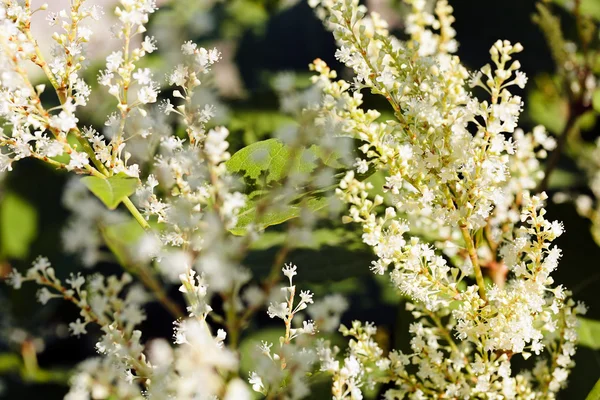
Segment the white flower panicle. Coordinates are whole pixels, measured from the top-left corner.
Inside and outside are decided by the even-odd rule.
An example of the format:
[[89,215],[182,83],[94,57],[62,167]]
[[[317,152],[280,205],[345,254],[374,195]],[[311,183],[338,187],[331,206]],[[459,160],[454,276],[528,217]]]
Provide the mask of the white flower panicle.
[[[72,385],[67,398],[74,399],[100,393],[126,393],[133,398],[170,398],[193,399],[203,396],[215,395],[234,388],[240,399],[250,399],[249,391],[237,381],[227,382],[222,379],[222,371],[235,371],[238,367],[238,357],[223,345],[227,334],[220,328],[214,337],[205,320],[211,309],[205,302],[206,288],[192,269],[183,277],[181,290],[186,294],[191,318],[177,321],[174,337],[175,349],[166,343],[154,351],[150,360],[146,355],[145,346],[141,344],[142,331],[135,329],[146,317],[142,307],[149,299],[148,295],[139,285],[130,285],[132,277],[127,274],[105,278],[100,275],[94,275],[89,278],[73,274],[62,283],[46,258],[39,257],[24,276],[14,270],[8,282],[15,288],[20,288],[24,281],[34,281],[43,286],[38,293],[38,300],[44,304],[52,298],[63,298],[79,307],[81,317],[68,325],[72,335],[79,336],[86,333],[90,324],[98,325],[103,334],[96,345],[96,350],[105,358],[85,360],[79,367],[79,371],[72,379]],[[172,361],[164,363],[165,358]],[[130,385],[134,382],[141,386]]]
[[[309,291],[300,291],[300,301],[295,304],[296,287],[293,283],[293,278],[297,273],[297,267],[292,264],[286,264],[282,270],[290,284],[281,288],[284,295],[284,301],[271,303],[267,312],[269,317],[283,319],[285,326],[285,334],[279,338],[279,347],[272,351],[273,344],[263,341],[257,349],[261,353],[255,366],[256,370],[251,372],[248,380],[254,391],[265,394],[276,393],[287,398],[294,399],[306,398],[310,393],[306,375],[311,370],[317,359],[315,343],[311,339],[317,332],[317,328],[312,320],[302,320],[301,325],[293,318],[306,309],[310,314],[313,303],[313,294]],[[328,300],[332,305],[333,319],[339,321],[340,315],[345,309],[347,305],[342,297],[337,294],[338,298]],[[336,302],[341,303],[336,306],[332,304]],[[293,324],[297,325],[294,329]]]
[[[148,21],[148,14],[155,10],[154,1],[122,1],[116,12],[122,23],[116,35],[124,40],[123,49],[110,55],[107,59],[107,68],[100,74],[99,83],[108,87],[110,93],[118,99],[119,119],[118,127],[110,142],[106,142],[103,136],[92,130],[83,130],[78,124],[77,109],[86,105],[92,90],[80,75],[85,67],[85,44],[90,40],[91,30],[84,25],[88,18],[98,19],[102,13],[98,6],[87,7],[84,0],[71,1],[70,9],[48,16],[51,23],[61,28],[52,37],[55,43],[51,62],[45,60],[30,30],[32,13],[46,9],[31,10],[31,3],[7,0],[0,3],[0,21],[2,25],[0,61],[2,73],[0,81],[0,114],[10,125],[10,135],[3,134],[0,145],[8,150],[2,153],[1,170],[10,169],[12,162],[27,157],[37,158],[57,167],[81,173],[107,175],[121,173],[136,177],[140,174],[136,164],[127,165],[129,153],[123,151],[126,120],[135,109],[142,114],[148,113],[142,106],[157,101],[157,84],[151,80],[151,72],[147,69],[136,69],[135,63],[146,54],[156,50],[155,41],[147,36],[136,49],[132,39],[145,32],[144,24]],[[45,85],[32,86],[24,67],[27,61],[31,61],[42,69],[57,95],[60,105],[46,110],[39,96],[46,90]],[[136,101],[130,102],[127,98],[128,91],[136,82],[139,87]],[[78,138],[79,144],[70,144],[67,140],[68,133]],[[65,154],[69,155],[69,161],[65,163],[54,158]]]
[[[150,175],[145,184],[138,189],[138,198],[147,218],[154,217],[166,224],[167,228],[162,237],[165,244],[180,246],[190,246],[196,251],[201,249],[202,243],[199,222],[210,208],[217,212],[225,227],[230,228],[237,223],[237,213],[245,204],[244,196],[231,188],[231,180],[224,164],[229,158],[227,137],[229,133],[223,126],[207,130],[206,125],[215,114],[214,107],[208,105],[199,107],[193,104],[194,90],[201,84],[200,76],[208,73],[211,66],[221,57],[217,49],[207,50],[189,42],[181,46],[189,61],[187,65],[179,65],[168,77],[169,83],[178,87],[173,92],[173,97],[182,99],[183,103],[176,107],[167,99],[161,106],[166,114],[176,113],[185,127],[189,142],[171,136],[163,139],[160,145],[160,153],[156,158],[155,165],[167,182],[172,182],[170,191],[174,195],[167,199],[160,199],[153,193],[160,183],[154,175]],[[213,199],[218,199],[218,204],[213,205]],[[194,215],[190,219],[190,212]]]
[[[79,112],[90,100],[91,88],[83,78],[86,45],[92,36],[85,20],[98,19],[103,11],[80,0],[70,0],[70,9],[48,15],[47,21],[56,28],[52,58],[47,62],[31,32],[33,10],[30,1],[0,0],[0,118],[5,123],[0,140],[0,172],[11,170],[13,163],[28,156],[87,177],[80,181],[114,189],[115,182],[136,197],[135,204],[125,195],[115,204],[80,182],[69,183],[62,202],[73,213],[62,236],[66,252],[78,254],[86,267],[105,259],[104,244],[112,249],[111,236],[132,224],[144,230],[136,244],[114,254],[144,285],[133,284],[131,275],[110,276],[73,274],[62,280],[46,258],[39,257],[25,274],[13,269],[6,281],[17,290],[28,280],[40,285],[36,298],[43,304],[60,297],[78,307],[80,316],[68,324],[69,333],[78,337],[98,328],[101,334],[95,348],[102,357],[83,361],[72,378],[67,400],[95,398],[250,400],[251,389],[270,398],[300,399],[311,397],[309,377],[317,368],[332,375],[332,398],[362,400],[365,390],[384,387],[384,399],[475,398],[504,399],[553,399],[566,384],[577,342],[577,317],[586,311],[553,277],[562,253],[552,242],[564,233],[562,222],[546,220],[545,193],[535,190],[545,177],[540,163],[557,144],[541,125],[526,133],[517,127],[523,103],[518,93],[528,82],[515,57],[523,46],[498,39],[490,49],[491,63],[470,73],[458,57],[453,10],[447,1],[404,0],[410,10],[405,26],[406,41],[391,36],[386,21],[355,0],[308,0],[338,43],[335,57],[356,74],[352,83],[342,79],[319,58],[311,64],[313,86],[296,91],[294,74],[282,73],[272,81],[282,111],[294,120],[275,132],[272,141],[288,153],[282,171],[267,171],[266,177],[252,177],[259,190],[245,192],[230,169],[229,129],[215,124],[223,110],[202,100],[201,91],[222,54],[215,48],[203,48],[190,41],[181,45],[181,62],[165,76],[169,89],[164,89],[142,58],[157,50],[157,40],[146,32],[146,24],[157,9],[156,0],[119,0],[115,12],[118,22],[112,30],[123,46],[109,55],[97,81],[110,94],[115,107],[101,132],[80,125]],[[318,300],[310,290],[296,290],[297,266],[283,263],[291,250],[311,241],[318,216],[311,207],[334,186],[336,203],[349,206],[341,222],[359,224],[362,241],[374,251],[373,274],[388,276],[394,288],[410,299],[405,306],[412,315],[410,347],[406,351],[386,350],[376,340],[377,328],[369,323],[339,324],[349,304],[341,295],[329,294]],[[263,220],[291,205],[299,217],[289,222],[269,276],[259,284],[250,283],[252,274],[243,264],[267,225]],[[240,336],[256,312],[265,308],[270,319],[282,319],[285,328],[277,344],[261,341],[247,383],[240,379]],[[143,306],[152,299],[161,302],[174,317],[173,341],[145,338],[138,326],[147,319]],[[42,69],[58,101],[49,109],[41,101],[46,85],[32,85],[25,68],[30,62]],[[386,99],[394,118],[365,107],[363,88]],[[588,156],[596,160],[588,170],[594,195],[600,199],[599,143]],[[577,202],[579,211],[600,224],[598,202],[583,196]],[[317,336],[337,330],[349,341],[345,351]],[[160,279],[177,285],[185,303],[185,310],[169,298]],[[533,368],[514,369],[519,360],[534,358]],[[335,203],[329,206],[330,216],[337,215]],[[360,142],[357,154],[351,154],[355,141]],[[382,180],[366,180],[374,173]],[[280,268],[285,284],[278,284]]]
[[38,300],[43,304],[54,298],[63,298],[77,306],[80,310],[81,318],[69,324],[69,329],[72,334],[78,336],[87,333],[86,327],[91,323],[98,325],[104,334],[97,345],[97,350],[110,358],[122,368],[122,372],[136,370],[136,377],[146,379],[151,375],[151,368],[146,362],[142,353],[143,347],[139,342],[141,331],[133,329],[147,318],[142,307],[149,297],[140,286],[130,286],[124,295],[122,295],[126,286],[132,282],[132,277],[126,273],[120,277],[112,276],[105,279],[102,275],[94,275],[87,279],[79,275],[72,275],[65,280],[66,285],[57,277],[48,259],[39,257],[23,277],[18,271],[13,271],[11,281],[13,287],[19,288],[23,281],[34,281],[43,287],[38,291]]
[[[553,354],[560,345],[553,336],[572,311],[572,303],[563,287],[554,287],[551,274],[557,266],[561,251],[549,244],[564,231],[560,223],[546,221],[543,205],[546,195],[529,195],[543,177],[539,161],[556,145],[541,126],[526,134],[516,128],[523,101],[509,90],[524,87],[527,80],[513,56],[523,50],[521,45],[498,40],[490,50],[492,62],[470,75],[453,53],[457,48],[451,8],[446,1],[438,1],[431,15],[422,0],[405,1],[413,7],[405,28],[411,39],[405,43],[390,35],[385,21],[353,0],[335,2],[325,0],[313,2],[318,14],[333,32],[339,47],[336,57],[357,74],[352,85],[340,79],[319,59],[310,66],[317,74],[313,79],[323,90],[318,123],[337,122],[344,134],[363,141],[359,149],[363,154],[339,184],[338,196],[351,207],[344,221],[362,224],[364,242],[373,249],[377,258],[370,267],[375,274],[389,273],[394,286],[417,302],[416,317],[422,320],[411,328],[413,356],[383,357],[380,350],[367,351],[370,335],[357,323],[354,331],[343,330],[357,338],[360,351],[351,351],[343,366],[333,359],[336,350],[324,347],[320,354],[323,367],[334,374],[333,394],[335,399],[359,399],[363,383],[396,382],[397,389],[389,389],[385,398],[428,398],[442,396],[461,398],[480,393],[497,398],[552,397],[561,386],[545,378],[534,381],[521,374],[510,375],[510,357]],[[379,112],[362,108],[363,87],[385,97],[393,109],[395,120],[381,121]],[[375,187],[363,179],[373,170],[384,173],[383,195],[370,195]],[[571,365],[568,354],[557,375],[564,380]],[[490,97],[480,101],[466,87],[483,89]],[[410,363],[420,365],[416,375],[403,368]],[[554,362],[539,361],[548,370],[557,368]],[[474,240],[478,231],[485,233],[485,243]],[[494,281],[491,286],[484,281],[484,272]]]
[[[4,129],[0,138],[0,146],[4,149],[0,158],[0,171],[11,170],[13,162],[28,157],[32,157],[50,162],[58,168],[73,170],[83,170],[89,162],[85,153],[79,151],[67,142],[66,135],[75,128],[78,121],[74,114],[77,107],[86,104],[90,89],[77,74],[83,59],[81,46],[87,41],[87,37],[71,31],[71,24],[64,20],[63,27],[69,35],[55,35],[63,49],[69,49],[69,55],[61,54],[60,48],[54,53],[58,53],[53,69],[43,59],[30,30],[31,17],[33,13],[29,2],[22,4],[15,1],[3,1],[0,6],[0,116],[5,122],[8,129]],[[62,105],[51,112],[42,107],[40,96],[45,90],[45,85],[41,84],[34,87],[29,80],[25,69],[28,62],[32,62],[43,68],[60,95]],[[73,19],[80,21],[92,15],[78,4],[74,6]],[[65,154],[71,155],[71,161],[66,164],[49,159]],[[66,68],[65,56],[69,60],[70,66]],[[66,18],[66,12],[60,18]]]

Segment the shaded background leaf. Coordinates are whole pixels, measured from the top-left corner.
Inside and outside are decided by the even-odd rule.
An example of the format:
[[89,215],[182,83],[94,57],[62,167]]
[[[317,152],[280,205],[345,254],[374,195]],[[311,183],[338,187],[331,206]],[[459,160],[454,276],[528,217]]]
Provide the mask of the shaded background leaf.
[[14,193],[10,192],[4,195],[0,204],[0,224],[1,246],[1,253],[4,257],[22,259],[28,255],[30,246],[37,236],[38,228],[38,221],[37,210],[27,201]]

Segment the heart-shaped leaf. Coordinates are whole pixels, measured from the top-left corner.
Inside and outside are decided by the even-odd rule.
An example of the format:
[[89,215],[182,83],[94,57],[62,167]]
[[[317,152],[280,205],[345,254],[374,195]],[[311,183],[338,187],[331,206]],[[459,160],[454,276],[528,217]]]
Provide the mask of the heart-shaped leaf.
[[109,209],[113,210],[126,198],[134,193],[139,183],[137,178],[128,176],[124,174],[118,174],[110,177],[103,178],[92,176],[82,178],[83,182],[89,190],[101,200]]

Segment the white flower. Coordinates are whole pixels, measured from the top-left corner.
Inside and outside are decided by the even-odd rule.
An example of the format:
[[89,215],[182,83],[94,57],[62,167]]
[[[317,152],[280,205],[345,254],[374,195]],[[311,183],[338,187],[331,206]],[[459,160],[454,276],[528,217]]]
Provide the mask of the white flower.
[[287,317],[289,310],[288,311],[288,306],[286,302],[280,302],[282,303],[277,303],[275,304],[271,303],[268,308],[268,314],[270,318],[274,318],[277,317],[283,319]]
[[4,154],[0,153],[0,172],[11,171],[12,171],[12,163],[14,160],[10,157]]
[[562,222],[557,221],[553,221],[551,225],[551,227],[550,231],[554,237],[558,237],[561,236],[564,231],[564,228]]
[[46,17],[46,21],[48,21],[49,25],[52,26],[56,25],[57,24],[59,20],[59,16],[58,13],[52,12],[50,12]]
[[73,151],[70,155],[70,160],[67,169],[71,170],[76,169],[82,169],[87,165],[89,164],[89,159],[87,154],[82,152]]
[[303,321],[303,324],[302,333],[310,335],[314,335],[316,332],[316,328],[313,321]]
[[151,72],[149,68],[142,68],[144,69],[139,69],[134,72],[132,76],[140,85],[147,85],[151,83],[151,76],[152,76]]
[[295,275],[297,275],[297,271],[296,273],[297,267],[293,264],[285,264],[283,269],[282,270],[283,274],[289,279],[290,283],[290,285],[292,284],[292,280]]
[[106,59],[106,64],[108,72],[116,72],[123,62],[123,54],[121,51],[117,51],[110,54]]
[[262,393],[264,389],[264,385],[262,380],[260,376],[255,372],[251,372],[249,378],[249,382],[252,386],[252,388],[254,391]]
[[169,84],[181,87],[185,87],[184,86],[189,75],[189,72],[187,67],[181,64],[179,64],[168,77]]
[[23,276],[16,270],[14,268],[8,276],[8,284],[12,286],[15,289],[20,289],[22,286],[23,280]]
[[85,278],[78,273],[77,275],[71,274],[70,278],[66,279],[66,282],[71,285],[72,288],[77,292],[79,292],[81,287],[85,282]]
[[147,53],[151,53],[155,51],[157,49],[156,42],[155,38],[151,36],[146,36],[143,41],[141,45],[143,50]]
[[197,47],[197,45],[191,41],[187,41],[182,45],[181,49],[184,55],[193,55]]
[[69,323],[69,331],[70,329],[72,335],[76,336],[80,336],[81,334],[85,334],[87,333],[86,328],[86,322],[82,322],[79,318],[74,322]]
[[142,104],[146,104],[153,103],[157,101],[157,96],[158,94],[156,88],[152,85],[147,85],[149,86],[144,86],[139,89],[138,94],[138,99]]
[[515,79],[515,83],[522,89],[525,88],[528,79],[525,73],[521,71],[518,71],[514,74],[516,75]]
[[65,112],[66,111],[61,111],[58,116],[54,115],[50,121],[50,126],[59,130],[63,132],[68,132],[73,129],[77,126],[78,119],[73,115]]
[[57,296],[53,294],[45,287],[38,290],[37,294],[37,298],[40,303],[44,305],[52,298]]
[[229,155],[226,151],[230,144],[225,140],[229,134],[229,132],[226,128],[222,127],[216,127],[208,132],[204,146],[205,151],[207,156],[212,163],[216,165],[220,163],[229,159]]
[[301,291],[300,295],[301,299],[301,302],[308,304],[312,304],[313,302],[313,295],[310,291],[306,290],[308,291]]
[[101,6],[97,5],[93,5],[90,10],[90,14],[92,18],[93,19],[97,21],[100,20],[104,12]]
[[363,174],[367,172],[369,167],[367,161],[363,159],[357,158],[355,162],[354,166],[359,174]]

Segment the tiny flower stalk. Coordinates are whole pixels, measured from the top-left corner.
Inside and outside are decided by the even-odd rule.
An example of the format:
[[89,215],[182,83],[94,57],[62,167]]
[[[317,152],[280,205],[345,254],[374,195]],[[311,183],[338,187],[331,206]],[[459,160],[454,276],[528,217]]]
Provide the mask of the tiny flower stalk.
[[21,353],[26,376],[33,377],[37,374],[39,368],[37,356],[37,351],[34,343],[30,340],[25,340],[22,344],[21,349]]

